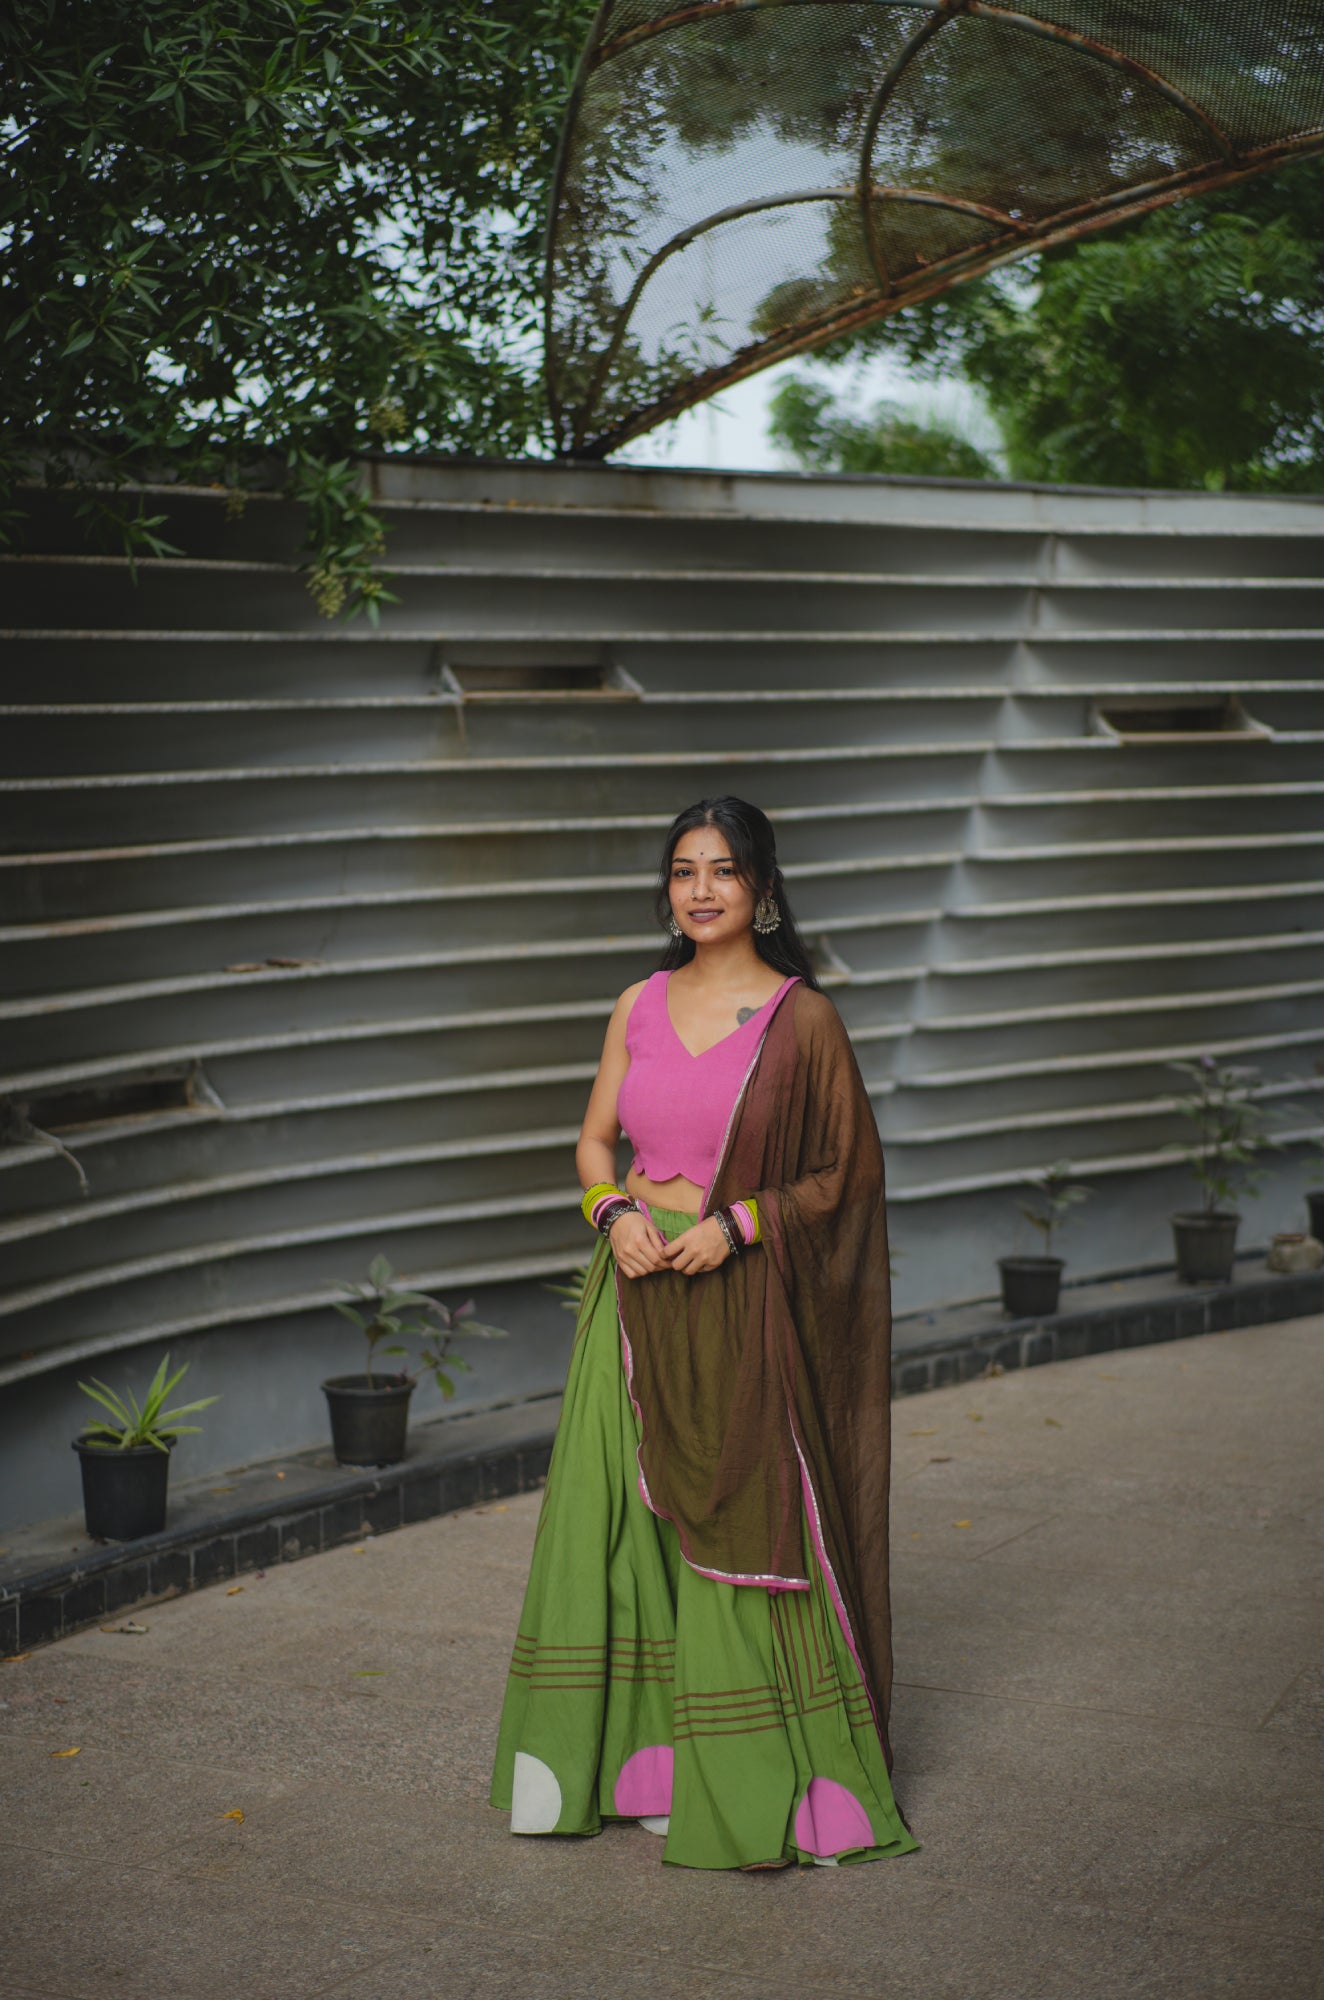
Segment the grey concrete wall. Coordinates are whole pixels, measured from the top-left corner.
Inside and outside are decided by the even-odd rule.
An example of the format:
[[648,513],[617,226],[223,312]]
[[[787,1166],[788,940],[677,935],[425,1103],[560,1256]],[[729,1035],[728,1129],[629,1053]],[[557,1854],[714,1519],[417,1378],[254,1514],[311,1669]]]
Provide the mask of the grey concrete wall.
[[[1077,1276],[1130,1268],[1166,1255],[1168,1210],[1196,1199],[1173,1162],[1172,1059],[1210,1049],[1259,1065],[1290,1145],[1246,1215],[1243,1242],[1294,1224],[1324,1079],[1324,504],[909,481],[387,462],[369,468],[387,517],[396,593],[379,630],[319,620],[296,567],[302,524],[285,502],[257,495],[234,521],[217,491],[153,494],[185,556],[139,568],[80,548],[60,504],[44,499],[32,552],[5,563],[4,708],[0,747],[0,1098],[27,1105],[79,1155],[90,1185],[38,1143],[0,1145],[0,1521],[71,1503],[70,1383],[80,1371],[142,1380],[166,1345],[225,1396],[188,1458],[201,1471],[316,1438],[333,1287],[382,1249],[413,1281],[504,1300],[520,1340],[480,1354],[487,1391],[529,1394],[559,1379],[566,1328],[540,1286],[587,1256],[570,1150],[612,998],[656,961],[648,888],[660,834],[677,807],[706,792],[737,790],[773,814],[793,897],[873,1091],[887,1154],[900,1312],[993,1292],[995,1255],[1026,1240],[1015,1206],[1025,1173],[1067,1155],[1097,1191],[1061,1245]],[[1237,699],[1251,720],[1243,731],[1109,737],[1097,706]]]

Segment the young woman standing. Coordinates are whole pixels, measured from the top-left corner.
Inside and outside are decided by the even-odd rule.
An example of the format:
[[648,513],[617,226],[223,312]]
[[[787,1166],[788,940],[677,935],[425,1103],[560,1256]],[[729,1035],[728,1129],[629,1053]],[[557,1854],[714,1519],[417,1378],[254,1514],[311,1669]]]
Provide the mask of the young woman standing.
[[[664,1861],[709,1869],[864,1861],[917,1848],[892,1798],[887,1721],[891,1681],[888,1557],[890,1290],[882,1155],[871,1107],[842,1021],[818,987],[787,902],[770,825],[760,809],[730,797],[703,801],[677,816],[665,842],[657,905],[672,937],[659,972],[623,993],[612,1015],[576,1153],[587,1218],[600,1234],[588,1275],[501,1724],[492,1795],[518,1833],[596,1834],[606,1819],[635,1820],[664,1838]],[[623,1130],[635,1153],[622,1188],[616,1185],[616,1149]]]

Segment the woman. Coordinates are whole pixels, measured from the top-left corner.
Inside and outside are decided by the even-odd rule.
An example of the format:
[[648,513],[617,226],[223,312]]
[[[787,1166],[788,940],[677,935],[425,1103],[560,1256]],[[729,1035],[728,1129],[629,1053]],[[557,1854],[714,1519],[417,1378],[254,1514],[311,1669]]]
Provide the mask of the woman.
[[[611,1019],[576,1154],[587,1217],[601,1233],[588,1273],[504,1709],[491,1797],[521,1833],[597,1834],[605,1818],[632,1819],[665,1838],[664,1861],[713,1868],[863,1861],[917,1848],[892,1799],[886,1720],[891,1680],[887,1545],[890,1296],[882,1155],[872,1112],[845,1029],[815,980],[787,902],[771,826],[758,808],[731,797],[702,801],[679,815],[666,838],[657,908],[672,936],[659,971],[621,995]],[[635,1152],[622,1189],[614,1184],[622,1128]]]

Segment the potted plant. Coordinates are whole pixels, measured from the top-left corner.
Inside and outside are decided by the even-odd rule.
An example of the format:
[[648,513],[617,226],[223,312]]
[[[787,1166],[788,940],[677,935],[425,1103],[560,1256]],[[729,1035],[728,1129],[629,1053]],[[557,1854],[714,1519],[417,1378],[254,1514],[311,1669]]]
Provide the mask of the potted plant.
[[1309,1222],[1309,1236],[1324,1243],[1324,1139],[1316,1139],[1313,1143],[1315,1161],[1307,1177],[1308,1183],[1306,1198]]
[[426,1295],[395,1288],[393,1268],[383,1255],[370,1262],[367,1285],[342,1284],[355,1304],[335,1302],[334,1310],[359,1328],[367,1343],[366,1372],[330,1378],[321,1384],[328,1402],[336,1462],[349,1465],[394,1464],[404,1457],[410,1398],[419,1378],[404,1368],[393,1374],[375,1372],[377,1354],[400,1356],[408,1352],[405,1343],[419,1343],[418,1358],[422,1368],[432,1374],[447,1401],[456,1393],[451,1371],[471,1372],[471,1363],[449,1350],[456,1337],[500,1338],[505,1331],[472,1319],[473,1301],[453,1309]]
[[1053,1231],[1062,1226],[1070,1209],[1087,1199],[1092,1189],[1071,1179],[1072,1162],[1063,1158],[1028,1178],[1028,1184],[1039,1192],[1039,1200],[1034,1203],[1017,1203],[1020,1211],[1043,1236],[1043,1253],[1005,1256],[997,1260],[1001,1277],[1003,1309],[1013,1317],[1043,1316],[1057,1311],[1064,1260],[1051,1254]]
[[1193,1142],[1169,1141],[1166,1148],[1181,1152],[1203,1192],[1203,1205],[1199,1211],[1182,1211],[1171,1214],[1178,1278],[1189,1284],[1225,1281],[1232,1275],[1240,1213],[1228,1205],[1237,1187],[1252,1193],[1265,1179],[1265,1170],[1254,1165],[1260,1153],[1277,1143],[1264,1129],[1271,1114],[1253,1096],[1261,1073],[1250,1065],[1221,1064],[1208,1052],[1194,1061],[1174,1061],[1167,1066],[1188,1078],[1194,1088],[1174,1100],[1177,1109],[1193,1128]]
[[219,1400],[215,1395],[172,1409],[165,1408],[167,1398],[188,1369],[187,1363],[170,1376],[168,1354],[163,1357],[140,1407],[131,1390],[126,1390],[127,1402],[97,1379],[77,1386],[113,1418],[90,1419],[72,1445],[80,1457],[86,1529],[90,1538],[125,1542],[162,1531],[165,1524],[170,1453],[178,1435],[197,1432],[200,1427],[178,1421]]

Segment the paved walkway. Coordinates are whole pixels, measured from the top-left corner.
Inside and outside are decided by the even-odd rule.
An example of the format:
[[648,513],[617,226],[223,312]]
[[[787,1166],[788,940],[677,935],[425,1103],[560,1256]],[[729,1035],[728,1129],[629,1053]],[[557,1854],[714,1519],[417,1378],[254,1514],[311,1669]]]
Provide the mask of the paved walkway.
[[753,1877],[664,1869],[646,1831],[615,1826],[594,1842],[515,1840],[483,1801],[494,1726],[536,1520],[529,1497],[428,1523],[142,1613],[146,1634],[91,1631],[0,1669],[0,1987],[7,2000],[124,1995],[140,2000],[480,2000],[1133,2000],[1316,2000],[1324,1991],[1323,1317],[1038,1368],[902,1401],[895,1408],[896,1785],[923,1850],[876,1866]]

